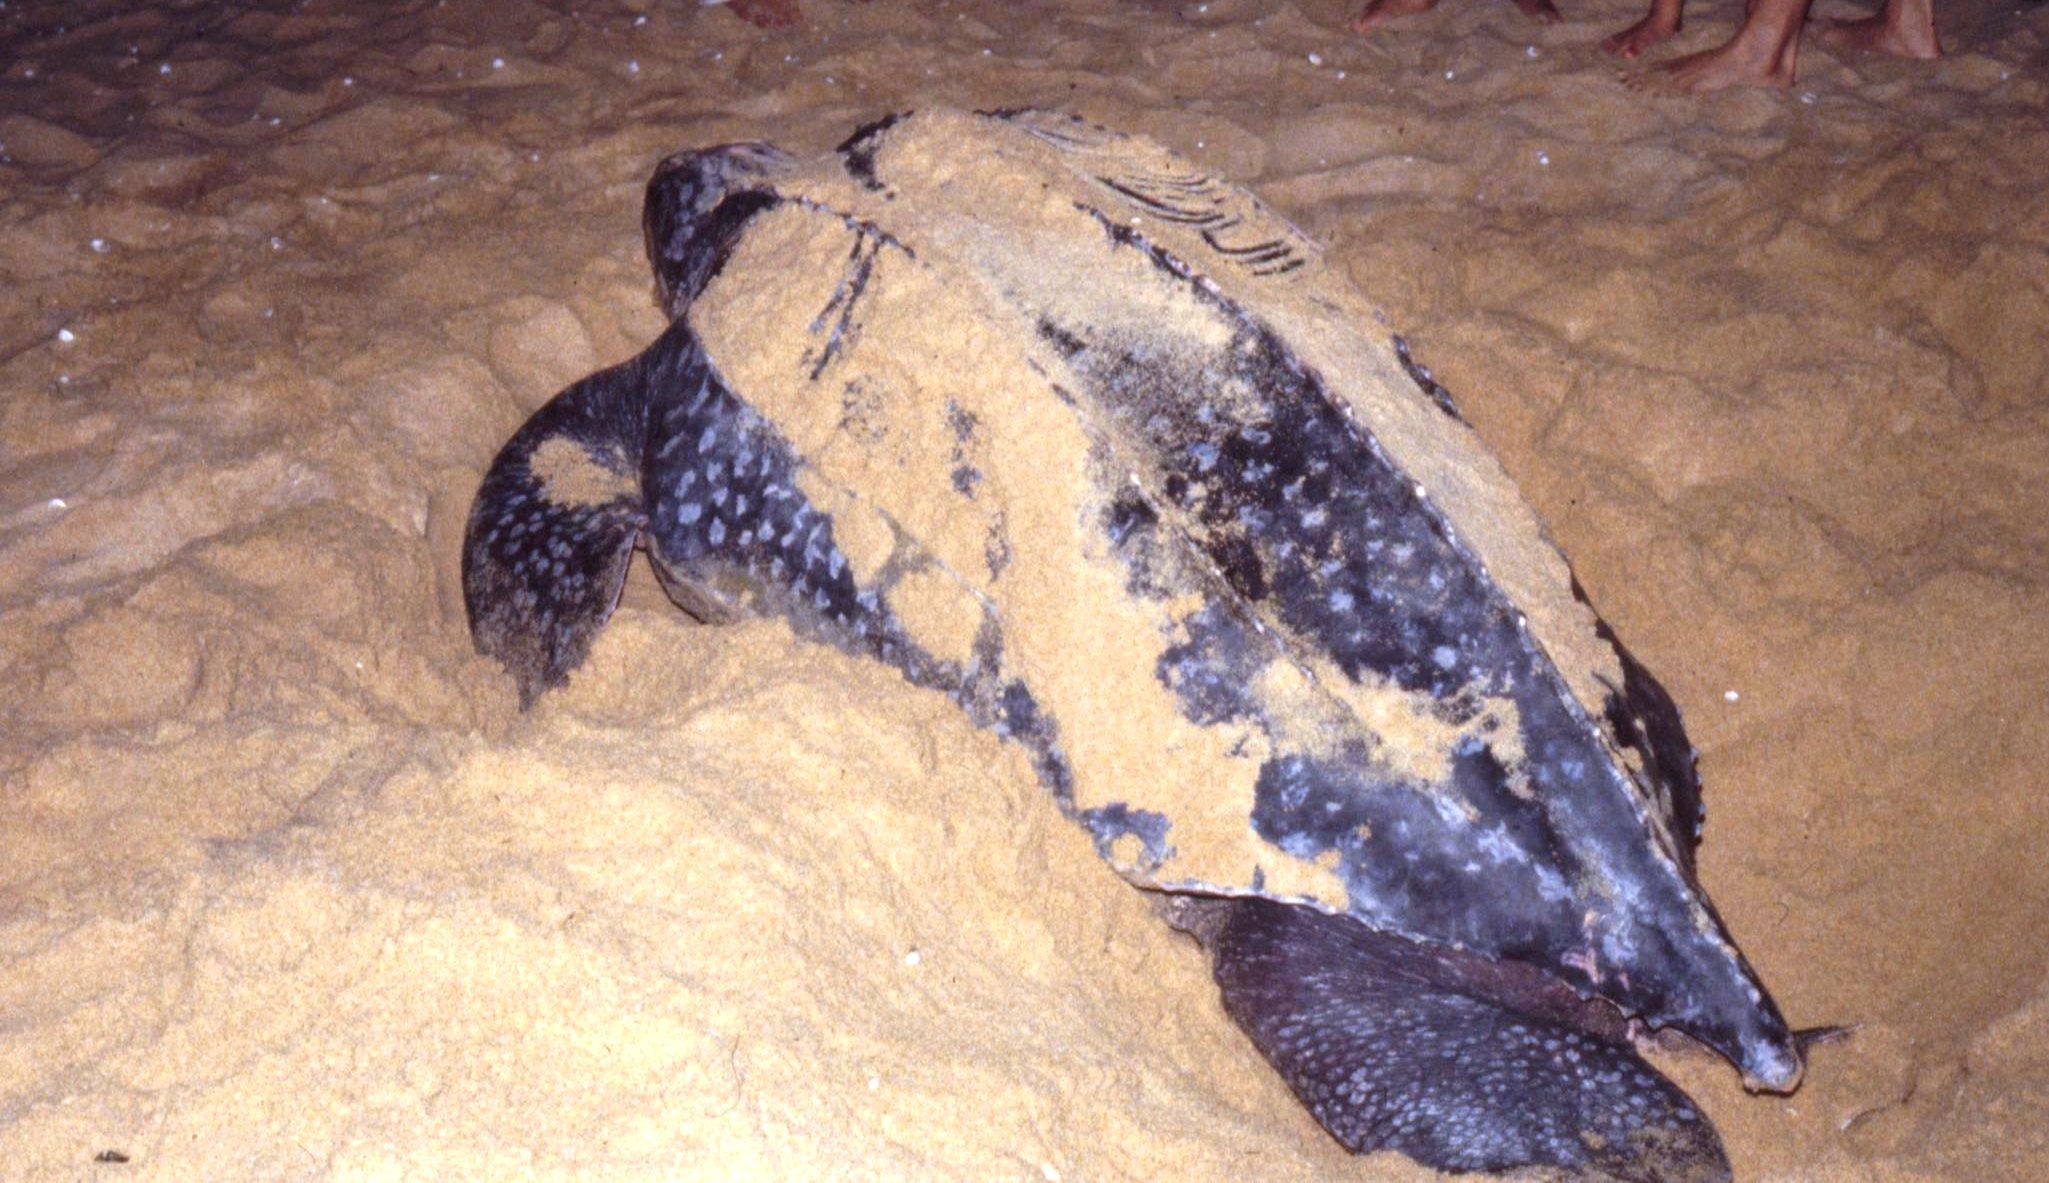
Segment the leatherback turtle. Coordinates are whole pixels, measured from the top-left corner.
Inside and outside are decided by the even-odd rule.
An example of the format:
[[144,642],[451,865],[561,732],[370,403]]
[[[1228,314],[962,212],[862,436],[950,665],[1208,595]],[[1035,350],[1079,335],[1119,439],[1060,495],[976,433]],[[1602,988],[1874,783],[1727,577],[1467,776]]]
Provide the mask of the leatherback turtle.
[[1802,1075],[1802,1049],[1704,896],[1692,869],[1701,813],[1693,755],[1671,698],[1587,606],[1561,554],[1446,394],[1300,232],[1249,195],[1149,141],[1044,111],[928,112],[883,119],[812,161],[755,142],[680,153],[662,162],[648,189],[643,228],[670,327],[645,353],[559,393],[505,445],[481,486],[467,527],[463,580],[475,642],[516,676],[523,704],[566,679],[613,608],[637,545],[681,607],[706,620],[775,613],[806,637],[881,660],[1026,750],[1060,809],[1091,832],[1104,858],[1207,946],[1227,1010],[1329,1132],[1355,1152],[1392,1148],[1439,1169],[1502,1169],[1530,1163],[1642,1179],[1727,1177],[1720,1139],[1684,1095],[1632,1050],[1631,1027],[1678,1030],[1735,1062],[1752,1088],[1789,1091]]

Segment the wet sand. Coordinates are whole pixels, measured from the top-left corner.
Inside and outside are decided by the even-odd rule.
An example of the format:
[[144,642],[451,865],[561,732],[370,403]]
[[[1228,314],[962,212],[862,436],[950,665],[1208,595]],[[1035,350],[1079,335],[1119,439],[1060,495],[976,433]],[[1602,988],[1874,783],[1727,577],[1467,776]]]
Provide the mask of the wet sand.
[[[640,250],[639,193],[653,162],[676,147],[755,137],[814,153],[874,116],[912,106],[1058,106],[1153,137],[1256,191],[1306,230],[1407,336],[1551,526],[1592,598],[1685,708],[1709,792],[1702,874],[1723,915],[1796,1024],[1859,1023],[1852,1039],[1817,1049],[1794,1097],[1752,1097],[1711,1057],[1660,1056],[1721,1127],[1741,1179],[1984,1179],[2049,1174],[2049,871],[2035,757],[2049,742],[2049,6],[1974,3],[1938,13],[1949,58],[1929,65],[1805,51],[1795,92],[1644,100],[1593,46],[1639,14],[1632,3],[1568,4],[1564,24],[1535,27],[1507,5],[1458,0],[1369,42],[1342,33],[1350,4],[805,1],[806,26],[770,34],[715,8],[632,1],[568,12],[524,2],[305,6],[272,12],[13,2],[0,13],[0,1133],[0,1178],[1406,1179],[1430,1176],[1396,1157],[1351,1161],[1311,1122],[1220,1011],[1199,951],[1163,926],[1051,806],[1023,757],[886,671],[800,642],[778,623],[694,626],[640,568],[584,671],[522,717],[509,679],[472,654],[461,611],[457,545],[474,486],[503,438],[562,384],[638,350],[662,325]],[[1673,53],[1725,38],[1735,6],[1697,9]]]

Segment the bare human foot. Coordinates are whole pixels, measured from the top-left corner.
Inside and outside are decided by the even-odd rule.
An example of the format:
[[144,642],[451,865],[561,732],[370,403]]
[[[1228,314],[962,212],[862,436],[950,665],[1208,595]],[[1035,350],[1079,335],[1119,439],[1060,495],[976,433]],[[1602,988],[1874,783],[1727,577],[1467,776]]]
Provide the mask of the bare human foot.
[[1701,93],[1741,86],[1752,86],[1782,89],[1790,88],[1795,80],[1796,42],[1775,53],[1761,57],[1735,40],[1718,48],[1678,58],[1623,80],[1630,89],[1646,93],[1663,94]]
[[1513,0],[1517,7],[1528,17],[1540,24],[1552,24],[1562,20],[1562,14],[1551,0]]
[[1600,47],[1606,52],[1630,60],[1637,58],[1648,48],[1675,35],[1681,28],[1681,0],[1653,0],[1650,10],[1639,22],[1603,40]]
[[1354,33],[1368,33],[1400,17],[1419,14],[1434,8],[1438,0],[1370,0],[1354,17],[1351,26]]
[[729,0],[729,5],[733,13],[741,19],[762,28],[787,28],[799,23],[800,15],[796,0]]
[[1640,92],[1671,94],[1700,93],[1741,86],[1787,89],[1795,82],[1800,32],[1811,0],[1753,0],[1744,22],[1730,41],[1719,47],[1669,61],[1625,79],[1625,85]]
[[1832,48],[1859,50],[1918,60],[1932,60],[1942,56],[1933,23],[1932,0],[1887,0],[1885,7],[1877,16],[1853,21],[1822,20],[1817,34]]

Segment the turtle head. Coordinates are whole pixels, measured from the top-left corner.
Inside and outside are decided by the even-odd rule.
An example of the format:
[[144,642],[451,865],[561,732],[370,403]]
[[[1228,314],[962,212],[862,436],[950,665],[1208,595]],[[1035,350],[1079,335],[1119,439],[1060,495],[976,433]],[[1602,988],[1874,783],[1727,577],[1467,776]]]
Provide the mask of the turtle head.
[[644,206],[643,227],[649,260],[653,268],[663,309],[673,319],[681,315],[717,272],[742,226],[755,214],[781,200],[773,188],[776,179],[789,171],[795,160],[779,148],[764,142],[744,142],[676,153],[662,161],[648,185]]

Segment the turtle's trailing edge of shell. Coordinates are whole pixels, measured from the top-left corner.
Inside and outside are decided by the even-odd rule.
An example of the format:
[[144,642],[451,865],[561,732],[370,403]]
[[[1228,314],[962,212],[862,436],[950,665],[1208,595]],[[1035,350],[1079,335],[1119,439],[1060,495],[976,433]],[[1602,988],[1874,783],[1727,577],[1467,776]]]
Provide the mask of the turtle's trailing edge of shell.
[[[1543,1163],[1639,1178],[1726,1177],[1718,1139],[1676,1090],[1634,1056],[1614,1009],[1686,1031],[1737,1061],[1754,1084],[1790,1088],[1800,1071],[1795,1043],[1691,880],[1698,786],[1671,701],[1598,625],[1506,478],[1392,344],[1361,352],[1335,327],[1352,308],[1318,271],[1312,247],[1241,191],[1207,179],[1159,148],[1051,115],[937,113],[878,124],[811,166],[755,144],[678,155],[649,185],[647,243],[674,326],[641,357],[571,387],[509,442],[479,495],[465,549],[465,586],[478,643],[517,674],[524,701],[566,676],[609,611],[634,540],[643,536],[667,586],[698,615],[771,611],[814,636],[885,660],[1031,751],[1049,788],[1129,879],[1186,897],[1178,922],[1205,939],[1229,1011],[1329,1130],[1353,1150],[1392,1148],[1450,1170]],[[1111,585],[1099,640],[1138,642],[1136,667],[1197,756],[1164,787],[1097,752],[1073,659],[1012,589],[1040,562]],[[967,286],[979,311],[917,364],[977,387],[928,406],[907,397],[932,375],[891,366],[921,296]],[[1001,451],[1023,414],[1070,432],[1079,468],[1060,481]],[[990,212],[948,187],[965,167],[1011,169],[1019,207]],[[875,499],[877,466],[933,468],[920,496]],[[1172,302],[1189,340],[1114,303]],[[809,344],[785,357],[748,334],[773,323]],[[976,547],[934,524],[948,513],[986,528]],[[766,274],[765,260],[795,257],[827,275]],[[1071,266],[1019,266],[1021,249]]]

